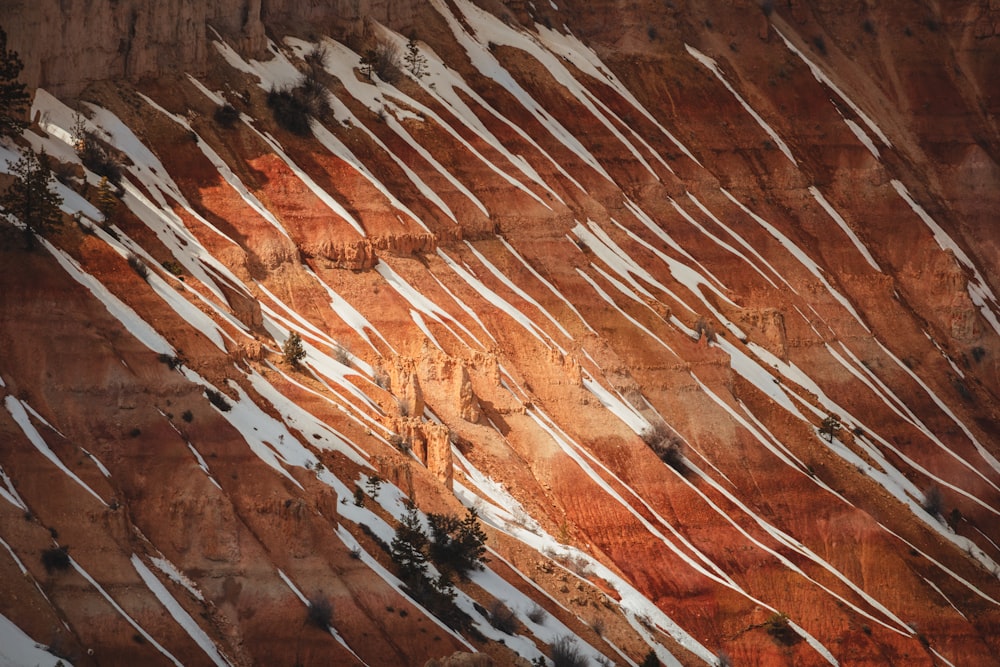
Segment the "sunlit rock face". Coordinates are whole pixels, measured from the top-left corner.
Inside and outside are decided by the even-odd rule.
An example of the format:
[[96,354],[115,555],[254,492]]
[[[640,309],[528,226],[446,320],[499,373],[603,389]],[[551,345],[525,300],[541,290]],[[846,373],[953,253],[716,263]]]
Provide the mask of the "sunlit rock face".
[[[592,664],[644,664],[650,653],[666,665],[993,665],[1000,645],[1000,420],[1000,275],[997,9],[985,2],[916,8],[895,3],[592,3],[568,2],[138,3],[11,3],[0,19],[34,92],[31,128],[0,146],[1,188],[19,151],[44,149],[53,159],[66,219],[29,253],[12,218],[1,225],[0,409],[0,651],[13,664],[211,664],[524,665],[574,654]],[[431,563],[427,578],[455,596],[446,604],[404,579],[392,538],[411,507],[428,533],[427,515],[476,516],[488,539],[485,568],[442,582],[443,565]],[[114,208],[97,209],[108,162],[122,171]],[[304,359],[283,352],[292,331],[302,336]],[[80,164],[81,138],[106,158]]]

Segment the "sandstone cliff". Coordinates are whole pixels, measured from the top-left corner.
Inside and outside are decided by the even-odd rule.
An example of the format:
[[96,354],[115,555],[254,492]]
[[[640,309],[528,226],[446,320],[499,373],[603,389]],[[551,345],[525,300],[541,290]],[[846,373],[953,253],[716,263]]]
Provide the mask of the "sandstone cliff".
[[[0,623],[0,635],[39,664],[368,664],[528,664],[576,650],[588,663],[641,664],[651,651],[665,665],[993,665],[1000,644],[1000,233],[1000,98],[992,77],[1000,65],[996,3],[670,2],[183,2],[5,2],[1,20],[35,90],[32,128],[0,146],[0,171],[27,147],[54,155],[67,215],[36,252],[25,252],[14,219],[0,224]],[[411,504],[418,515],[478,513],[489,542],[487,569],[454,579],[454,607],[404,584],[388,544]],[[100,177],[72,149],[77,112],[124,172],[118,206],[107,220],[93,207]],[[307,132],[293,132],[274,115],[270,90],[300,87],[304,76],[330,107],[313,106]],[[398,68],[365,67],[363,53],[395,45]],[[307,355],[297,367],[280,353],[290,331],[301,334]]]

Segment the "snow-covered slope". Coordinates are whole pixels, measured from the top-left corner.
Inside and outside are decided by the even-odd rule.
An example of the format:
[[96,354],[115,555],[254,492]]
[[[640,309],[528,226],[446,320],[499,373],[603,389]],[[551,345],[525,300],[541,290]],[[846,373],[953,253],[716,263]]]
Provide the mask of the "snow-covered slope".
[[[205,69],[136,84],[95,85],[78,102],[35,91],[31,129],[0,147],[0,172],[30,147],[56,158],[66,223],[28,253],[10,216],[2,245],[0,467],[1,658],[14,665],[44,648],[74,665],[146,660],[177,664],[422,664],[458,651],[486,653],[499,665],[549,661],[567,644],[592,664],[641,664],[652,653],[663,664],[994,664],[1000,633],[1000,433],[997,408],[1000,335],[995,228],[969,198],[997,199],[996,130],[982,116],[974,83],[960,82],[941,131],[913,121],[910,104],[974,50],[925,62],[926,82],[903,83],[848,61],[901,69],[909,52],[877,17],[845,38],[844,20],[800,7],[790,14],[719,6],[719,14],[624,12],[621,23],[598,30],[585,3],[514,3],[489,10],[467,0],[433,1],[409,19],[291,33],[251,56],[213,30]],[[476,510],[488,535],[488,564],[457,585],[454,603],[470,620],[453,623],[404,584],[386,546],[412,503],[424,515]],[[106,219],[95,207],[101,177],[76,156],[73,131],[82,124],[123,170],[118,206]],[[276,121],[267,99],[300,86],[306,73],[328,106],[298,135]],[[363,53],[395,48],[398,68],[367,71]],[[307,608],[321,597],[333,603],[326,630],[307,622]],[[958,22],[911,35],[929,44],[963,35]],[[281,353],[293,331],[302,337],[306,357],[295,367]],[[728,38],[749,22],[761,33]]]

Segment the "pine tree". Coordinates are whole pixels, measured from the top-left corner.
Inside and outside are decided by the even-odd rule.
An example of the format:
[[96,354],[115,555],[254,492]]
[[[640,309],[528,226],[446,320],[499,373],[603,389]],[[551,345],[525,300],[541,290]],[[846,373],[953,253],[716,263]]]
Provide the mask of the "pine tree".
[[428,538],[421,524],[415,507],[411,505],[396,531],[390,546],[390,556],[399,568],[401,578],[408,583],[420,583],[426,581],[426,552],[428,545]]
[[285,361],[294,367],[298,369],[300,361],[307,355],[303,346],[301,337],[298,333],[293,331],[286,340],[283,346],[283,353]]
[[24,66],[17,53],[7,49],[7,35],[0,27],[0,135],[14,136],[20,133],[28,124],[24,119],[30,98],[25,84],[17,80]]
[[26,249],[33,250],[35,242],[34,235],[43,233],[59,225],[63,219],[60,208],[62,197],[50,189],[51,172],[48,166],[48,157],[44,150],[38,156],[32,151],[26,152],[11,168],[11,174],[15,176],[15,180],[0,198],[0,205],[5,213],[11,214],[25,224]]
[[411,37],[408,41],[406,47],[406,54],[404,58],[407,68],[412,75],[418,79],[424,76],[427,63],[426,59],[420,52],[417,46],[415,39]]
[[453,573],[464,579],[471,570],[480,569],[484,560],[486,536],[479,523],[476,511],[470,508],[465,518],[460,520],[455,515],[428,514],[428,520],[431,531],[429,551],[430,558],[442,572]]

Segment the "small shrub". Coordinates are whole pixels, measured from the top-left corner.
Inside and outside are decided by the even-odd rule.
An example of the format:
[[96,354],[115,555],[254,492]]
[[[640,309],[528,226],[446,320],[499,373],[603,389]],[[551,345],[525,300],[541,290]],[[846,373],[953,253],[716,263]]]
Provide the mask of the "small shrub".
[[723,651],[719,651],[716,655],[716,667],[732,667],[733,663],[731,657],[727,653]]
[[644,430],[640,436],[660,460],[682,475],[686,475],[689,471],[684,458],[683,443],[677,435],[671,431],[667,425],[662,422],[658,422]]
[[306,77],[313,80],[318,80],[320,76],[325,69],[329,56],[329,52],[325,44],[317,44],[303,57],[308,67]]
[[349,351],[343,346],[338,344],[334,347],[333,356],[336,361],[346,366],[351,366],[351,356]]
[[821,35],[817,35],[812,41],[817,51],[822,55],[827,55],[827,48],[825,43],[825,39]]
[[163,364],[167,365],[170,370],[174,370],[179,367],[182,363],[180,359],[176,356],[164,353],[158,354],[158,361]]
[[360,547],[354,547],[349,550],[349,557],[354,560],[361,560],[362,551]]
[[166,260],[161,263],[162,267],[171,274],[176,277],[182,276],[183,272],[183,266],[179,263],[175,261],[171,260]]
[[773,12],[774,6],[773,0],[763,0],[761,3],[761,9],[766,17],[770,17]]
[[373,372],[373,381],[379,388],[386,389],[390,387],[391,382],[389,374],[384,369],[376,368]]
[[942,511],[942,498],[940,488],[936,485],[932,485],[924,491],[924,495],[921,506],[927,513],[936,518]]
[[282,348],[284,360],[294,368],[298,368],[302,359],[307,355],[303,345],[301,337],[297,332],[293,331],[286,340]]
[[70,559],[68,555],[68,546],[56,547],[47,549],[42,552],[41,559],[43,565],[48,573],[55,571],[64,571],[70,569]]
[[604,620],[600,617],[597,617],[591,622],[590,627],[595,633],[599,637],[603,637],[606,627]]
[[397,411],[400,417],[410,417],[410,408],[408,403],[404,400],[400,398],[396,398]]
[[369,494],[373,499],[377,499],[382,481],[382,479],[377,475],[370,475],[366,482],[366,488]]
[[296,87],[279,89],[272,87],[268,93],[266,102],[279,126],[299,136],[310,136],[312,131],[309,117],[323,118],[329,113],[329,102],[325,88],[319,81],[305,75]]
[[703,337],[706,337],[707,342],[712,343],[716,342],[717,338],[714,325],[708,322],[701,316],[695,324],[695,331],[699,340]]
[[228,412],[232,407],[224,395],[220,392],[211,388],[206,388],[206,394],[210,403],[222,412]]
[[329,628],[332,620],[333,610],[332,604],[329,599],[319,593],[315,593],[309,600],[306,619],[307,623],[325,631]]
[[831,414],[823,419],[819,431],[821,435],[825,435],[827,437],[828,441],[832,443],[833,439],[842,428],[842,426],[839,415],[835,414]]
[[541,607],[536,604],[532,608],[528,613],[527,616],[529,620],[536,624],[542,624],[546,620],[548,613]]
[[577,646],[573,637],[569,636],[563,636],[558,638],[550,645],[551,657],[555,667],[587,667],[589,660],[585,657]]
[[300,136],[311,136],[311,128],[308,112],[298,99],[293,95],[290,89],[280,89],[272,88],[268,93],[266,100],[267,105],[272,111],[273,117],[281,128]]
[[767,633],[777,642],[786,646],[790,646],[801,640],[799,636],[790,625],[788,616],[781,612],[775,612],[764,624]]
[[643,660],[639,667],[660,667],[661,663],[653,650],[650,650],[646,655]]
[[510,635],[514,635],[517,628],[517,619],[515,614],[499,600],[494,600],[489,608],[488,615],[488,619],[491,626],[504,633]]
[[181,416],[184,421],[188,423],[193,422],[193,414],[191,410],[185,410]]
[[130,437],[135,438],[141,435],[141,429],[137,427],[134,428],[129,432]]
[[982,346],[977,346],[972,348],[971,353],[976,363],[980,362],[986,355],[986,351]]
[[353,493],[353,501],[355,506],[360,507],[364,507],[365,503],[365,497],[364,493],[361,488],[355,486]]
[[147,280],[149,276],[149,270],[142,258],[130,251],[127,256],[127,262],[136,274],[145,280]]
[[647,36],[650,41],[656,41],[658,38],[658,31],[656,27],[652,25],[647,27]]
[[240,113],[233,105],[228,102],[217,107],[213,114],[214,121],[220,126],[226,129],[232,129],[240,119]]
[[399,48],[393,43],[380,43],[375,51],[376,57],[374,65],[374,72],[384,81],[391,84],[397,82],[401,75]]
[[405,454],[409,453],[411,448],[411,444],[408,440],[404,440],[399,434],[393,433],[388,438],[388,442],[395,448],[402,453]]
[[876,31],[875,32],[875,27],[871,19],[865,19],[862,25],[864,31],[869,34],[874,35]]
[[84,131],[81,137],[77,139],[76,149],[77,153],[85,167],[97,175],[106,178],[115,185],[120,185],[123,173],[122,165],[111,149],[107,148],[93,131]]

